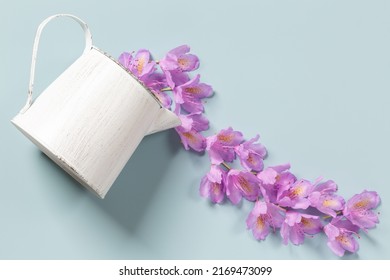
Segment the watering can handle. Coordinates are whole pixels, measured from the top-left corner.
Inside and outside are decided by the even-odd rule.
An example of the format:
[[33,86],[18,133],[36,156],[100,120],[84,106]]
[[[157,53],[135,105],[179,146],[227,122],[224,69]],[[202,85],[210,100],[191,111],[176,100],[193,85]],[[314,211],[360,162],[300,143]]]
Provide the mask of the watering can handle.
[[57,14],[47,18],[43,21],[41,23],[38,27],[36,33],[33,47],[32,58],[30,73],[30,78],[28,92],[28,96],[26,104],[23,108],[20,113],[24,113],[25,111],[29,109],[32,104],[32,97],[34,82],[37,55],[39,44],[40,38],[42,31],[47,24],[52,20],[56,18],[63,17],[67,17],[72,19],[79,23],[82,28],[84,32],[85,38],[85,48],[83,54],[89,51],[92,47],[92,37],[91,33],[87,24],[79,18],[73,15],[69,14]]

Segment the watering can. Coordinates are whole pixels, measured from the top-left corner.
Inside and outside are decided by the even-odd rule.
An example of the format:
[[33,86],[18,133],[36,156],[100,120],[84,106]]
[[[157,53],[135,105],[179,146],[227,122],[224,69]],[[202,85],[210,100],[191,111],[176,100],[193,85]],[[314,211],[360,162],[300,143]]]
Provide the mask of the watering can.
[[[66,14],[58,14],[49,17],[40,24],[37,30],[33,48],[29,87],[27,102],[23,109],[12,119],[12,123],[44,153],[80,183],[103,199],[104,197],[145,135],[160,131],[180,125],[180,120],[175,114],[166,109],[162,105],[149,89],[139,82],[137,78],[106,53],[93,46],[91,33],[86,23],[74,15]],[[82,28],[85,34],[85,48],[83,54],[53,82],[34,100],[32,99],[36,59],[41,32],[48,22],[59,17],[66,17],[75,20]]]

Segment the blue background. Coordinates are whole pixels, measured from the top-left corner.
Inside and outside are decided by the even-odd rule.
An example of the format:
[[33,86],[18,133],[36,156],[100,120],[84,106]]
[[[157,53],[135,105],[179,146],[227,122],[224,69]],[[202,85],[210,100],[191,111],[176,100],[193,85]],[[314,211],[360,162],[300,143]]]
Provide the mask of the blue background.
[[[242,131],[249,139],[259,132],[269,152],[266,166],[289,162],[298,176],[312,180],[319,176],[336,181],[339,185],[339,193],[347,198],[366,189],[378,191],[382,198],[380,225],[359,240],[361,247],[357,255],[346,255],[344,259],[390,259],[389,189],[390,97],[390,2],[386,1],[183,1],[5,1],[1,0],[1,11],[0,126],[1,143],[0,148],[0,258],[5,259],[337,259],[326,246],[326,237],[320,236],[307,240],[303,246],[282,245],[279,235],[272,235],[264,242],[257,242],[246,229],[245,220],[252,204],[244,203],[237,207],[230,204],[212,205],[198,194],[200,178],[209,170],[208,158],[185,151],[173,130],[146,137],[104,200],[100,200],[84,189],[53,163],[11,125],[10,120],[24,105],[27,93],[32,44],[37,26],[47,16],[57,13],[73,13],[88,22],[94,37],[93,44],[117,58],[121,52],[149,48],[157,59],[171,48],[188,43],[201,60],[200,72],[204,82],[213,85],[216,94],[206,105],[207,115],[211,121],[211,133],[230,126]],[[83,35],[78,25],[67,19],[60,19],[51,23],[43,33],[36,74],[35,97],[81,54],[83,47]]]

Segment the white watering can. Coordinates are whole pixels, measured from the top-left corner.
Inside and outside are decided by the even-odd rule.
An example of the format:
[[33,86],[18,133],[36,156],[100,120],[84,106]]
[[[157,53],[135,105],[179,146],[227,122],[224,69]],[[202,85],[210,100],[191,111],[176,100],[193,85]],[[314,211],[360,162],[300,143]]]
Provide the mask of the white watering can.
[[[144,86],[128,71],[112,58],[92,45],[92,36],[86,23],[75,16],[68,14],[57,14],[46,19],[38,27],[34,43],[28,97],[26,105],[11,122],[49,157],[80,183],[104,199],[104,197],[114,182],[144,136],[159,131],[180,125],[180,119],[169,110],[165,109],[151,91]],[[33,101],[32,97],[36,59],[40,36],[43,29],[47,23],[58,17],[67,17],[77,21],[84,30],[86,45],[83,54],[45,90]]]

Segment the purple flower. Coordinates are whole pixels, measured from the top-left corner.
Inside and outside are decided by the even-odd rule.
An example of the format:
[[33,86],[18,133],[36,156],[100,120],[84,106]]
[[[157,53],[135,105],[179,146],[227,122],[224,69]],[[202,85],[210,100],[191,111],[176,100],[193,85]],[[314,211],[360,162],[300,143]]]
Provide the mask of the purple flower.
[[126,69],[130,69],[130,65],[132,61],[133,58],[131,53],[125,52],[123,52],[119,57],[118,61],[120,61],[118,62],[126,68]]
[[240,160],[242,166],[249,171],[253,170],[255,171],[259,171],[263,170],[263,160],[267,153],[266,149],[263,145],[259,143],[254,143],[259,140],[260,136],[258,134],[256,137],[237,146],[235,150]]
[[289,172],[290,164],[286,163],[288,164],[278,165],[280,166],[269,167],[262,171],[257,175],[260,181],[260,188],[264,198],[267,202],[277,203],[277,195],[280,189],[287,189],[296,182],[296,178],[293,174]]
[[235,131],[230,127],[226,129],[223,129],[216,135],[207,138],[207,148],[206,148],[209,153],[210,159],[212,164],[220,164],[225,161],[232,162],[235,158],[235,154],[234,147],[238,145],[243,141],[243,137],[242,133],[238,131]]
[[164,107],[170,109],[172,102],[172,98],[171,100],[170,96],[165,93],[161,91],[151,89],[152,92],[161,103]]
[[180,119],[182,124],[180,125],[183,127],[184,131],[188,131],[193,130],[199,132],[208,130],[209,126],[209,122],[207,118],[203,115],[200,113],[196,113],[194,114],[190,114],[186,115],[178,114],[178,116]]
[[186,72],[196,70],[199,66],[199,60],[197,56],[192,54],[188,54],[190,47],[186,45],[181,46],[177,47],[168,52],[166,56],[161,59],[159,63],[163,70],[172,71],[181,71]]
[[250,201],[254,201],[258,198],[260,193],[259,190],[258,179],[255,175],[250,172],[246,171],[242,171],[231,169],[228,173],[226,180],[226,192],[227,196],[233,204],[238,204],[241,200],[242,196]]
[[323,213],[324,213],[333,217],[337,217],[337,211],[343,210],[345,201],[342,197],[334,194],[335,191],[337,191],[337,186],[335,182],[331,180],[326,181],[326,182],[319,184],[315,186],[313,192],[309,195],[309,199],[312,207],[316,208]]
[[327,246],[338,256],[342,257],[346,251],[354,253],[359,249],[359,245],[353,236],[353,233],[357,235],[359,228],[358,226],[352,224],[349,220],[344,220],[340,215],[339,217],[333,218],[331,222],[324,227],[324,231],[328,238]]
[[173,90],[176,103],[181,105],[181,107],[190,113],[202,112],[204,108],[201,99],[212,96],[212,87],[208,85],[203,83],[199,83],[200,75],[196,75],[195,77],[187,82],[176,87]]
[[290,207],[294,209],[306,209],[310,206],[310,202],[308,196],[311,192],[313,187],[312,183],[306,180],[302,179],[295,182],[295,184],[282,186],[279,190],[277,197],[278,204],[283,207]]
[[151,57],[151,55],[149,51],[144,49],[140,49],[136,54],[134,59],[130,53],[124,53],[119,57],[119,61],[123,66],[129,70],[142,81],[143,81],[156,70],[155,65],[156,64],[154,61],[150,61]]
[[168,86],[173,90],[176,87],[184,84],[188,82],[190,79],[187,73],[186,72],[174,71],[164,71],[165,76],[167,81]]
[[283,210],[277,206],[271,203],[267,203],[262,201],[257,201],[253,209],[248,216],[246,222],[248,229],[252,229],[253,236],[258,240],[264,240],[269,233],[271,227],[275,231],[276,228],[280,228],[283,222],[284,218]]
[[281,227],[281,231],[280,232],[283,239],[283,243],[287,246],[289,238],[294,245],[299,245],[304,243],[305,234],[313,235],[318,233],[322,231],[322,225],[320,220],[318,216],[309,215],[296,212],[292,211],[288,211],[286,214],[286,218],[284,222]]
[[145,76],[144,75],[143,82],[152,92],[159,100],[165,108],[170,108],[172,101],[171,97],[163,91],[161,90],[167,87],[167,82],[164,74],[156,72],[154,72],[149,75]]
[[191,148],[196,151],[198,152],[202,152],[205,150],[206,146],[206,140],[204,136],[200,133],[194,129],[192,123],[189,127],[188,122],[183,125],[179,126],[175,128],[181,139],[181,141],[185,149],[188,150]]
[[214,203],[220,203],[224,200],[225,194],[225,186],[224,181],[226,176],[226,172],[218,166],[212,165],[210,170],[208,174],[203,177],[200,184],[200,193],[202,197],[208,197]]
[[366,231],[366,229],[373,228],[379,221],[377,214],[371,210],[378,206],[380,202],[380,198],[377,192],[364,190],[362,193],[354,195],[351,199],[348,200],[343,211],[343,213],[347,219],[351,221],[355,225]]

